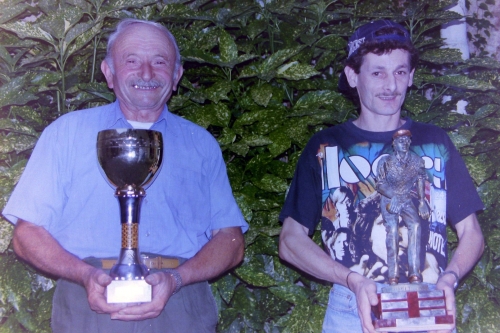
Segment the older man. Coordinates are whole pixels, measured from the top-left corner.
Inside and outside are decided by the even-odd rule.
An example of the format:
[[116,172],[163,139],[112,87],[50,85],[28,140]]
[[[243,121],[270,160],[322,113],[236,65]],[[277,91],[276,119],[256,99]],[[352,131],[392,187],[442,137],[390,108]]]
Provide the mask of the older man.
[[[445,291],[448,314],[455,315],[454,289],[461,278],[469,272],[482,254],[483,248],[483,237],[475,213],[483,207],[472,181],[460,156],[445,132],[435,126],[419,123],[400,116],[407,88],[412,85],[418,54],[411,41],[409,32],[397,23],[385,19],[366,24],[357,29],[348,42],[349,53],[344,72],[348,83],[356,92],[360,108],[359,118],[317,133],[309,142],[301,156],[280,218],[283,222],[279,251],[280,257],[313,276],[334,283],[332,288],[323,326],[323,332],[374,333],[371,315],[371,307],[377,304],[377,284],[373,281],[388,283],[387,258],[381,258],[369,251],[365,251],[366,245],[361,242],[377,234],[368,229],[356,228],[360,224],[352,220],[348,225],[353,227],[353,266],[345,267],[338,259],[328,255],[308,237],[313,233],[322,217],[325,194],[342,186],[349,187],[354,193],[354,206],[359,207],[377,195],[375,185],[377,165],[383,156],[392,153],[392,137],[397,130],[409,130],[412,134],[412,151],[425,160],[425,170],[429,181],[425,182],[425,195],[431,206],[447,213],[448,220],[457,231],[459,244],[452,258],[448,261],[446,243],[446,221],[429,218],[427,214],[420,218],[421,225],[425,226],[426,234],[422,239],[422,257],[420,270],[433,266],[439,271],[422,274],[426,283],[436,283],[437,288]],[[358,211],[357,218],[381,215],[380,205],[371,205],[373,212]],[[399,275],[401,282],[407,282],[409,277],[405,271]],[[426,265],[426,259],[432,260],[433,264]]]
[[[52,328],[54,332],[82,333],[97,332],[214,332],[217,321],[217,310],[207,282],[242,261],[244,247],[242,233],[248,228],[232,195],[220,149],[212,136],[203,129],[169,112],[165,104],[177,87],[183,72],[178,47],[169,31],[157,23],[129,19],[120,22],[109,38],[107,55],[101,66],[109,87],[114,90],[118,101],[106,106],[70,113],[58,119],[44,131],[20,180],[3,213],[15,226],[13,241],[14,249],[19,256],[38,269],[59,278],[53,302]],[[140,304],[107,304],[105,290],[112,280],[105,269],[103,258],[116,258],[120,247],[119,209],[113,191],[99,171],[96,153],[96,140],[98,131],[115,128],[139,128],[160,131],[164,139],[163,167],[155,181],[148,189],[142,207],[139,240],[141,250],[148,253],[149,258],[171,259],[168,273],[161,267],[155,267],[145,281],[152,286],[152,302]]]

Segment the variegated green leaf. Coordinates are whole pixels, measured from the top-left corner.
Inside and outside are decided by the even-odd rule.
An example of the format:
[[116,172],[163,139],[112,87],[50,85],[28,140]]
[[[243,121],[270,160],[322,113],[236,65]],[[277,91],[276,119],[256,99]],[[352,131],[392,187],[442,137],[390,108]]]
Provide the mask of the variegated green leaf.
[[262,146],[267,145],[272,143],[272,142],[268,137],[259,135],[250,135],[243,138],[242,142],[249,146]]
[[307,93],[298,100],[295,104],[294,109],[305,109],[314,108],[320,106],[330,105],[334,105],[339,98],[342,98],[341,94],[335,91],[330,91],[324,90],[326,91],[314,91]]
[[301,64],[295,61],[296,62],[289,63],[282,66],[277,69],[277,73],[276,77],[281,78],[292,80],[300,80],[307,79],[313,76],[320,74],[319,72],[315,70],[313,66]]
[[476,111],[474,113],[474,118],[478,119],[482,119],[500,110],[500,106],[498,105],[492,104],[488,104],[483,106]]
[[218,104],[220,100],[229,100],[229,99],[228,95],[232,88],[231,83],[226,81],[218,81],[213,85],[205,90],[204,93],[207,98],[212,101]]
[[268,287],[276,284],[275,280],[270,276],[261,271],[256,270],[253,266],[248,264],[246,265],[244,264],[236,269],[236,274],[242,279],[251,285],[261,287]]
[[496,90],[495,86],[488,82],[480,81],[469,78],[464,75],[452,75],[448,76],[442,76],[436,77],[428,81],[430,83],[436,83],[457,88],[474,90],[485,91],[492,90]]
[[34,148],[37,141],[37,137],[30,136],[24,135],[10,135],[8,136],[0,135],[0,153],[8,153],[13,152],[18,153]]
[[227,127],[224,127],[222,131],[222,133],[217,139],[217,140],[221,146],[223,146],[231,144],[235,141],[236,137],[236,133],[231,129]]
[[488,158],[486,154],[481,154],[477,156],[463,156],[464,161],[465,161],[469,171],[476,184],[481,184],[488,179],[495,173],[496,167],[495,163]]
[[13,225],[2,218],[1,220],[0,218],[0,254],[4,253],[8,248],[10,241],[12,237],[13,227]]
[[71,55],[75,52],[79,50],[91,40],[95,36],[102,31],[103,22],[93,22],[91,23],[84,23],[78,24],[71,28],[65,38],[64,44],[68,51],[67,56]]
[[57,83],[61,80],[61,74],[60,72],[48,71],[41,71],[37,73],[33,73],[33,74],[30,79],[30,84],[40,86],[46,86],[53,85]]
[[286,301],[291,303],[296,304],[307,301],[309,296],[306,291],[304,287],[296,284],[284,283],[280,283],[276,286],[270,287],[269,289],[272,293]]
[[428,100],[423,96],[415,94],[408,94],[405,99],[404,108],[411,112],[413,114],[419,114],[428,110],[431,105],[431,101]]
[[16,77],[6,84],[0,87],[0,107],[8,105],[24,105],[30,101],[38,99],[36,96],[28,92],[23,89],[25,85],[25,77]]
[[51,44],[57,49],[57,44],[53,37],[46,31],[41,28],[40,26],[31,24],[32,23],[21,21],[15,21],[13,22],[7,23],[0,25],[0,29],[4,29],[13,32],[23,39],[26,38],[37,39],[45,41]]
[[228,149],[233,152],[241,156],[246,156],[250,148],[247,144],[239,142],[238,142],[229,146]]
[[224,30],[219,30],[219,40],[220,58],[222,62],[227,63],[231,62],[232,61],[237,58],[238,54],[238,52],[236,44],[229,33]]
[[254,184],[258,187],[266,191],[271,192],[285,192],[288,187],[288,185],[285,180],[276,176],[269,174],[265,174],[261,179],[257,181],[253,181]]
[[344,50],[346,47],[346,43],[345,39],[337,35],[328,35],[323,37],[319,40],[316,42],[315,46],[323,48],[329,50]]
[[259,66],[261,73],[265,73],[274,69],[280,66],[287,60],[302,50],[305,46],[297,46],[297,47],[285,49],[280,50],[272,54],[269,58],[265,59],[263,63]]
[[24,12],[29,8],[29,4],[27,2],[23,1],[13,1],[9,3],[5,0],[2,5],[2,9],[0,12],[0,24],[7,22],[12,19],[16,18],[16,17]]
[[261,85],[252,87],[250,91],[251,96],[254,101],[258,104],[265,107],[267,106],[272,96],[273,90],[272,86],[271,86],[267,84],[263,84]]
[[277,156],[283,153],[291,147],[291,141],[289,137],[284,132],[280,131],[275,131],[269,135],[269,137],[272,141],[273,143],[268,146],[268,148],[270,152],[273,156]]
[[63,40],[72,27],[81,19],[84,14],[80,8],[76,6],[64,5],[59,7],[57,12],[50,12],[48,16],[40,23],[40,27],[44,30],[51,34],[55,39]]
[[427,61],[438,64],[442,64],[458,62],[463,62],[460,50],[456,49],[435,49],[430,51],[425,52],[421,55],[421,59]]

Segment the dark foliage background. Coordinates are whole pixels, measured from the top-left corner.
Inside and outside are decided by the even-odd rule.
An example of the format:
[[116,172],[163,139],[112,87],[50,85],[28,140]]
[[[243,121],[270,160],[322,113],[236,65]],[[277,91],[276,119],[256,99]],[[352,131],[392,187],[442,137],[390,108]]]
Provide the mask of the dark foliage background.
[[[458,327],[461,332],[499,332],[500,322],[500,237],[499,206],[500,184],[497,174],[500,122],[500,64],[484,53],[463,62],[457,50],[443,49],[438,30],[442,24],[458,17],[445,9],[452,1],[428,0],[406,1],[346,0],[330,1],[272,0],[185,1],[121,0],[47,0],[29,1],[3,0],[0,22],[0,208],[4,205],[17,181],[43,128],[63,113],[112,101],[115,97],[105,84],[99,66],[104,55],[107,34],[118,18],[133,17],[163,22],[177,38],[184,62],[185,72],[179,91],[168,104],[172,111],[205,127],[216,137],[223,151],[235,196],[251,228],[246,235],[246,256],[241,266],[211,284],[221,312],[218,332],[320,332],[329,286],[301,274],[282,263],[277,256],[277,240],[280,228],[277,217],[301,150],[314,132],[356,116],[356,107],[337,91],[337,82],[345,56],[346,40],[356,27],[371,19],[390,18],[407,26],[421,54],[421,60],[405,105],[408,115],[417,120],[436,124],[446,129],[464,158],[487,208],[479,217],[487,242],[485,254],[475,269],[460,285],[458,295]],[[16,259],[9,245],[13,226],[1,219],[0,224],[0,333],[50,332],[50,306],[54,281],[40,275]],[[467,114],[453,113],[459,100],[468,101]],[[474,20],[484,32],[491,28],[487,20]],[[456,235],[450,229],[449,238],[451,252],[456,246]],[[491,0],[481,3],[486,10],[496,4]],[[444,95],[449,96],[447,103],[441,102]],[[476,39],[479,49],[484,41]]]

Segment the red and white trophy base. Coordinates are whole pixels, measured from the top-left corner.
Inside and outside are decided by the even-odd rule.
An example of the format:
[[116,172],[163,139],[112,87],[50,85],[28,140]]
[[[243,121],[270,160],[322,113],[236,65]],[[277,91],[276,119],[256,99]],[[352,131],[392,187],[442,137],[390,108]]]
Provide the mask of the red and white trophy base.
[[378,295],[379,301],[378,305],[372,308],[376,318],[374,322],[376,332],[404,332],[413,331],[446,330],[454,327],[454,319],[452,315],[448,315],[446,311],[445,298],[444,292],[440,290],[429,290],[428,285],[422,284],[399,284],[391,286],[383,287],[381,291]]

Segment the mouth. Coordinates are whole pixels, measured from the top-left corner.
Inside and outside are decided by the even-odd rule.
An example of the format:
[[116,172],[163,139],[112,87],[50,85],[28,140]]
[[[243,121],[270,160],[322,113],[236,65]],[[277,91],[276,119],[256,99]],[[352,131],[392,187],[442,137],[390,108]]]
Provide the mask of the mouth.
[[394,94],[392,95],[380,95],[376,96],[383,100],[389,101],[394,99],[400,96],[400,94]]
[[133,86],[134,89],[145,90],[152,90],[156,89],[160,87],[159,85],[136,85],[138,84],[134,85]]
[[162,87],[162,86],[161,82],[154,80],[148,81],[140,80],[136,80],[138,81],[132,83],[131,85],[134,89],[141,90],[154,90]]

